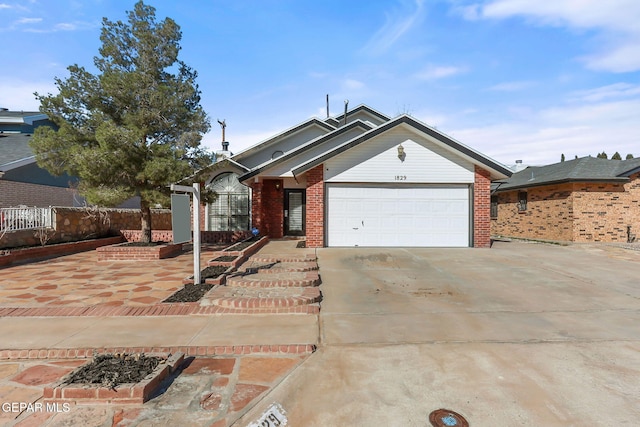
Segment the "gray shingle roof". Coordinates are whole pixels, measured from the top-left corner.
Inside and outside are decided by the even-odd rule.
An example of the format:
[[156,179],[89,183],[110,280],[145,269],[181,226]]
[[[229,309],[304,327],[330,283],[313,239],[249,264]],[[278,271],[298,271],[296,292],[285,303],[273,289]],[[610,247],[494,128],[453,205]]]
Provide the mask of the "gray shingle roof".
[[0,134],[0,170],[3,170],[3,166],[9,163],[27,158],[34,155],[28,144],[31,135],[25,134],[10,134],[6,133],[4,134]]
[[568,182],[624,182],[628,180],[628,175],[640,169],[640,158],[625,160],[612,160],[589,157],[580,158],[539,167],[530,167],[513,174],[510,178],[499,181],[498,191]]

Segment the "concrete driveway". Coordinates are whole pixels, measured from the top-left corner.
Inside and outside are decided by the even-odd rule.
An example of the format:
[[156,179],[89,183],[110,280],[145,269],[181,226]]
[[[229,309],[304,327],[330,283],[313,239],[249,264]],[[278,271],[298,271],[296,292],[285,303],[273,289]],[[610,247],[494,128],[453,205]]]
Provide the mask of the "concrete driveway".
[[462,414],[472,426],[606,426],[637,425],[640,414],[640,253],[611,247],[547,245],[497,242],[492,249],[382,249],[378,248],[324,249],[318,251],[324,299],[320,313],[320,348],[238,424],[253,422],[273,401],[282,404],[291,425],[320,426],[429,426],[428,414],[435,409],[446,408]]

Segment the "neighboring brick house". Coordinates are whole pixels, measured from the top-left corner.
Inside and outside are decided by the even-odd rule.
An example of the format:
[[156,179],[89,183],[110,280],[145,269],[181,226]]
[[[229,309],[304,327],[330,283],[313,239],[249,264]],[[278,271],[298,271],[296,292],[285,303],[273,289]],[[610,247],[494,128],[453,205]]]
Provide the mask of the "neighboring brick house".
[[493,184],[491,234],[498,236],[574,242],[625,242],[633,240],[635,234],[640,236],[640,159],[616,160],[585,157],[540,167],[530,167],[513,174],[509,179]]
[[208,205],[203,213],[206,230],[219,231],[242,230],[254,226],[269,237],[306,236],[307,247],[348,246],[484,247],[490,246],[490,184],[492,180],[508,178],[512,173],[507,167],[462,144],[408,115],[391,118],[362,104],[340,116],[323,119],[312,118],[239,153],[216,163],[206,183],[218,193],[218,201]]
[[76,180],[66,175],[55,177],[37,166],[34,155],[28,144],[31,136],[38,126],[55,126],[45,115],[38,112],[10,111],[6,109],[0,109],[0,208],[21,205],[42,207],[53,206],[77,206],[80,199],[70,187]]

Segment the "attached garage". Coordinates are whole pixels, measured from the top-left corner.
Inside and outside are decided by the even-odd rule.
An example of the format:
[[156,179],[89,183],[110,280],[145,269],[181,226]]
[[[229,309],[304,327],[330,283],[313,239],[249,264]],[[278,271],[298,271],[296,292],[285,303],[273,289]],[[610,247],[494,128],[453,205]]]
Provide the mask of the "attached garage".
[[468,247],[471,241],[470,234],[470,187],[466,185],[431,186],[427,185],[344,184],[327,184],[327,246],[410,247]]

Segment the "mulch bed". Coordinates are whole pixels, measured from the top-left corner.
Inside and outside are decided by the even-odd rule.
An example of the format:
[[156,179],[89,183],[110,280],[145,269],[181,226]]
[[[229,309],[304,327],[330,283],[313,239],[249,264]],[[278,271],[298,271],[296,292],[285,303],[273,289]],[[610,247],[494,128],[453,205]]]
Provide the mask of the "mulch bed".
[[259,240],[263,236],[254,236],[241,242],[224,249],[224,251],[241,251],[246,248],[250,246],[255,242]]
[[163,301],[165,303],[175,303],[196,302],[200,300],[209,290],[213,288],[213,284],[202,283],[198,284],[186,284],[183,288],[179,290]]
[[[202,283],[197,284],[187,284],[181,289],[176,292],[163,301],[165,303],[174,303],[197,302],[211,289],[213,288],[213,284]],[[222,266],[211,266],[201,270],[201,282],[208,278],[215,278],[227,271],[228,267]]]
[[159,357],[152,356],[150,357],[143,354],[119,354],[103,354],[95,356],[93,360],[88,364],[81,367],[75,371],[65,380],[65,384],[96,384],[114,389],[117,385],[128,383],[138,383],[154,371],[163,359]]
[[225,262],[231,262],[235,260],[236,260],[237,257],[235,256],[221,256],[212,260],[212,261]]

